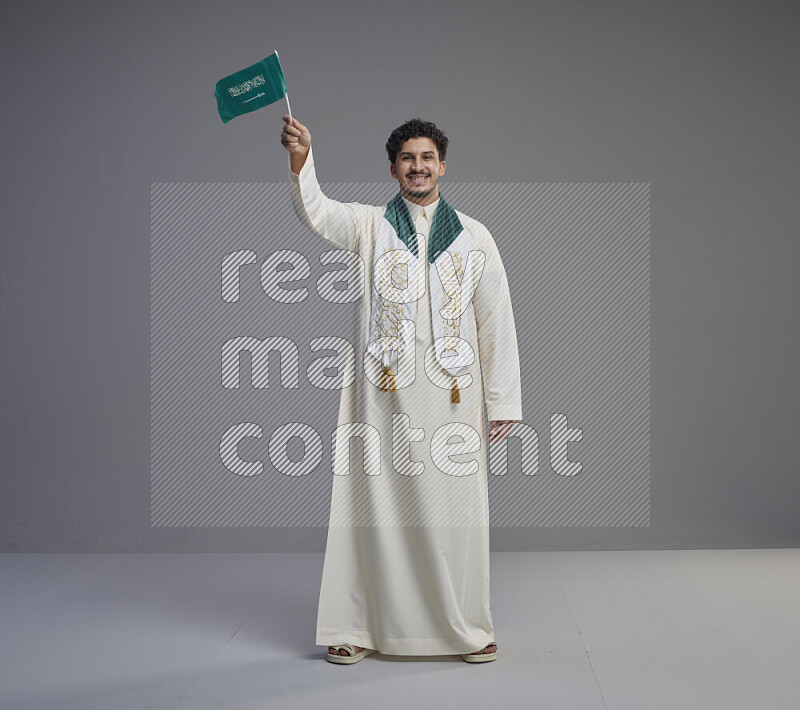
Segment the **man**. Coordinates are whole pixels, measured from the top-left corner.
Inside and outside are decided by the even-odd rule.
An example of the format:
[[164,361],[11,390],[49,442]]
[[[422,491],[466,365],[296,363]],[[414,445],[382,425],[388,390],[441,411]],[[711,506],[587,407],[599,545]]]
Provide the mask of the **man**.
[[[484,399],[490,422],[489,443],[501,441],[522,417],[518,348],[507,278],[495,242],[485,226],[451,207],[439,193],[439,178],[445,173],[448,138],[432,123],[414,118],[393,131],[386,145],[392,177],[398,181],[399,192],[389,204],[379,207],[331,200],[321,192],[316,176],[309,129],[285,114],[281,142],[288,151],[292,199],[299,218],[312,232],[336,247],[359,254],[364,267],[364,292],[354,326],[355,357],[364,359],[364,376],[342,390],[334,456],[332,503],[317,622],[316,644],[329,646],[328,661],[351,664],[374,652],[403,655],[460,654],[468,663],[495,660],[497,653],[489,602],[489,546],[487,462]],[[349,443],[359,436],[363,441],[364,471],[350,470]]]

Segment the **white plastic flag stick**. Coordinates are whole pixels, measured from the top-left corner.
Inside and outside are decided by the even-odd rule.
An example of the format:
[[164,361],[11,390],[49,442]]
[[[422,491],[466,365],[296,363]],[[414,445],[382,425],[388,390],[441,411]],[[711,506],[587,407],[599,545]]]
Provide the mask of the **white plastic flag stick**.
[[[290,103],[289,104],[288,90],[288,88],[285,96],[287,104],[288,111],[292,125],[293,125],[293,121]],[[278,58],[279,62],[280,62],[279,56],[277,50],[273,50]],[[284,78],[285,76],[285,71],[284,73]],[[282,66],[281,64],[281,68],[282,70]]]
[[285,97],[287,104],[289,115],[293,126],[293,120],[291,111],[291,107],[289,102],[288,91]]

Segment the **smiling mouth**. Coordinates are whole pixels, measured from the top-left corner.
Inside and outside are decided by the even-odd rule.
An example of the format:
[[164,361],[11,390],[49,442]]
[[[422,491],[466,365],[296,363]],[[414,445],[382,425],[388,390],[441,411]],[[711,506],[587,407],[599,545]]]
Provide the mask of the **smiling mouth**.
[[428,179],[428,175],[418,175],[414,176],[409,176],[409,181],[413,183],[419,184],[423,183]]

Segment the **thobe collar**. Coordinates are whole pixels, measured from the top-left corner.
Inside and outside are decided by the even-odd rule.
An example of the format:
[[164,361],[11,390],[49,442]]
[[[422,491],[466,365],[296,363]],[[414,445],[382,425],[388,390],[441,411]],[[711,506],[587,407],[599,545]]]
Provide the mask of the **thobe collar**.
[[403,241],[412,253],[417,257],[417,241],[414,237],[416,230],[414,222],[415,216],[425,215],[429,225],[427,260],[432,264],[440,254],[447,249],[464,229],[455,211],[442,196],[433,203],[424,207],[409,201],[398,192],[396,196],[387,206],[384,216],[391,224],[398,238]]
[[437,200],[430,204],[425,206],[424,207],[416,203],[410,201],[401,195],[402,200],[406,205],[411,213],[412,219],[416,220],[420,215],[426,219],[430,228],[436,209],[442,197],[437,198]]

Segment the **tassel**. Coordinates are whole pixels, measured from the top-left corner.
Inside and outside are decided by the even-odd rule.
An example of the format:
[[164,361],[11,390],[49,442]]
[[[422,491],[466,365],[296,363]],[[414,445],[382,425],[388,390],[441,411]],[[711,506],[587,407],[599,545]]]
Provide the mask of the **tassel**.
[[460,403],[460,394],[457,383],[457,378],[453,377],[453,385],[451,390],[451,394],[450,403]]
[[396,384],[392,370],[389,366],[384,366],[382,373],[380,389],[384,391],[389,391],[396,392]]

